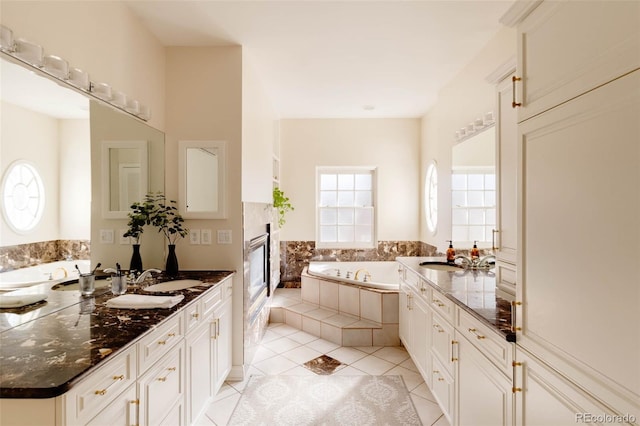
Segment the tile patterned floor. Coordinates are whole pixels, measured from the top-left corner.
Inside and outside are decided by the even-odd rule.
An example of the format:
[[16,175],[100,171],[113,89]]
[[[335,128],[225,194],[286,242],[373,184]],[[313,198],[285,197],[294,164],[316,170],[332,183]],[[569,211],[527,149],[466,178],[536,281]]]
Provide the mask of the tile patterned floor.
[[[304,367],[303,364],[322,355],[326,355],[343,363],[332,373],[339,375],[402,375],[422,422],[426,426],[444,426],[449,424],[405,349],[401,347],[342,347],[299,330],[282,323],[271,323],[266,332],[261,345],[249,370],[249,375],[314,375],[315,373]],[[242,382],[226,382],[200,421],[199,426],[219,426],[226,425],[246,385],[248,379]]]

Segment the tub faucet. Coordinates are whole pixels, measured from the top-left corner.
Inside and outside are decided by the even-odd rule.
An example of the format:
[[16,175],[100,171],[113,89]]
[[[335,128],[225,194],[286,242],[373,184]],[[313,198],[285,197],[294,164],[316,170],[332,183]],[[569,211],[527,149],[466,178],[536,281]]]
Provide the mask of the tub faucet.
[[141,284],[147,277],[151,277],[153,272],[154,273],[160,273],[163,271],[156,269],[148,269],[143,272],[135,279],[134,284],[137,285]]
[[360,269],[355,272],[354,280],[358,280],[359,274],[362,272],[366,273],[365,274],[364,280],[366,281],[368,276],[369,277],[372,275],[365,269]]

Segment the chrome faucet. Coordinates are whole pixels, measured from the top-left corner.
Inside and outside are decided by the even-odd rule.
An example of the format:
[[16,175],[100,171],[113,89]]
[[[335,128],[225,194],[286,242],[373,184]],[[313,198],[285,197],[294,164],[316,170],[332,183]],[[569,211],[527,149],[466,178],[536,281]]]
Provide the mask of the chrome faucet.
[[147,269],[138,276],[135,280],[133,284],[138,285],[142,283],[147,277],[152,277],[151,273],[160,273],[163,271],[156,269]]
[[[462,259],[461,265],[465,268],[472,269],[488,269],[492,267],[492,263],[495,263],[495,256],[493,255],[489,255],[485,256],[480,259],[472,259],[464,255],[459,254],[455,256],[454,261],[458,259]],[[493,260],[494,262],[490,262]]]
[[479,267],[477,268],[490,268],[492,263],[495,264],[495,255],[489,255],[482,257],[478,262],[477,266]]

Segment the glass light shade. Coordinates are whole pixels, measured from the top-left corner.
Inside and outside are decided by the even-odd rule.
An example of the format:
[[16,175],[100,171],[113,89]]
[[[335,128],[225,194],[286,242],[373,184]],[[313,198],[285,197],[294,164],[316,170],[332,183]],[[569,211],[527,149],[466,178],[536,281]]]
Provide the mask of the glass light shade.
[[8,52],[12,52],[15,46],[14,44],[13,31],[4,25],[0,25],[0,50]]
[[121,108],[125,108],[127,105],[127,96],[123,92],[117,91],[113,91],[112,94],[111,103],[116,106]]
[[88,73],[80,69],[76,68],[71,68],[69,71],[69,83],[83,90],[90,90],[90,81]]
[[139,110],[137,114],[136,115],[141,119],[146,121],[150,119],[151,115],[150,109],[147,105],[139,104]]
[[17,39],[15,43],[15,55],[21,59],[33,65],[38,67],[42,67],[44,59],[44,51],[43,47],[34,43],[27,41],[23,39]]
[[125,109],[128,112],[135,115],[139,112],[139,108],[140,106],[138,101],[133,99],[129,99],[127,102]]
[[106,83],[100,83],[90,82],[90,91],[97,97],[104,100],[109,101],[112,99],[112,89],[110,85]]
[[69,67],[67,61],[57,56],[52,55],[48,55],[44,57],[44,63],[43,67],[46,72],[54,76],[64,80],[68,79],[69,73]]

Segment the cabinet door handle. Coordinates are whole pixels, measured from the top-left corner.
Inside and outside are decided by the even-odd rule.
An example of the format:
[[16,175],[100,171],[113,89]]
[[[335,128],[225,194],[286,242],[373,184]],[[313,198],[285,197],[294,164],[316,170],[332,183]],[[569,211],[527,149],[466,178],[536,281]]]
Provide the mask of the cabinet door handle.
[[455,345],[459,344],[458,343],[458,341],[452,340],[451,343],[452,347],[451,352],[452,356],[451,361],[453,362],[458,361],[458,357],[456,356],[455,349]]
[[469,328],[468,331],[476,336],[477,339],[485,339],[486,337],[486,336],[478,334],[476,329],[474,328]]
[[522,80],[522,78],[520,77],[513,76],[512,79],[512,108],[522,107],[522,103],[520,103],[516,102],[516,82]]
[[492,229],[492,250],[494,250],[494,251],[499,249],[496,244],[496,235],[499,231],[496,229]]
[[516,307],[522,305],[522,302],[516,301],[512,301],[511,304],[511,316],[512,326],[511,328],[512,332],[522,331],[522,328],[517,326],[516,322],[517,318],[516,311]]

